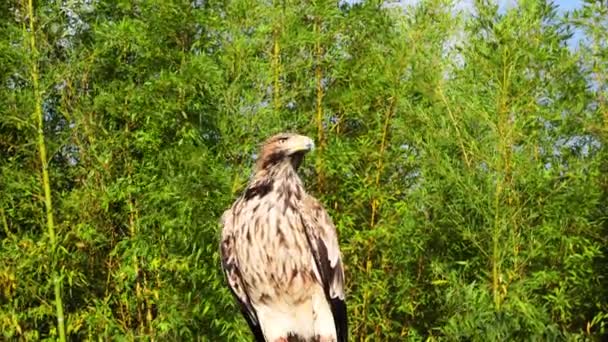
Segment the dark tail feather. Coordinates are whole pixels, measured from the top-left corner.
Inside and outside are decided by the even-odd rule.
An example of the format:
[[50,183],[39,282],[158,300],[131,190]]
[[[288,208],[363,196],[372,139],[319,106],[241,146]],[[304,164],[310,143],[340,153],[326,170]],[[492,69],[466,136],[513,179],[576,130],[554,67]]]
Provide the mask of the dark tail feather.
[[338,342],[348,342],[348,327],[347,310],[345,301],[338,298],[331,298],[330,301],[332,313],[333,313],[334,321],[336,327],[337,339]]
[[263,334],[260,326],[253,321],[249,315],[251,314],[242,305],[241,310],[243,315],[248,325],[254,336],[256,342],[266,342],[265,338]]

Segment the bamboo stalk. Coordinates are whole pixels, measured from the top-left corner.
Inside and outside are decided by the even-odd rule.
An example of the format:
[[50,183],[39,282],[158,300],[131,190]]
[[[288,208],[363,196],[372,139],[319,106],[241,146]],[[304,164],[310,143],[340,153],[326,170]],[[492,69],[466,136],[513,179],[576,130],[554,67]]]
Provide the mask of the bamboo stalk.
[[[492,293],[495,309],[499,310],[502,304],[503,296],[500,292],[500,287],[502,280],[502,274],[501,265],[502,261],[501,252],[501,239],[505,222],[505,205],[503,202],[503,195],[506,196],[506,208],[511,210],[513,205],[512,195],[509,190],[512,184],[512,161],[511,163],[512,155],[511,149],[514,124],[509,121],[507,104],[509,89],[509,85],[513,64],[504,63],[503,68],[500,92],[497,101],[498,124],[497,126],[499,157],[497,169],[503,171],[503,174],[497,179],[494,197],[494,226],[492,236]],[[513,217],[511,222],[515,225],[511,228],[513,246],[517,249],[518,247],[516,222]],[[507,56],[503,56],[504,61],[510,60]]]
[[[388,108],[385,115],[382,127],[382,134],[378,159],[376,162],[376,171],[373,183],[375,188],[378,188],[383,168],[384,168],[384,155],[388,141],[388,134],[390,127],[390,123],[395,111],[396,105],[396,97],[391,97]],[[371,201],[371,207],[370,228],[373,229],[377,222],[376,223],[377,212],[380,205],[380,200],[374,196]],[[368,301],[372,294],[367,290],[363,294],[362,314],[364,318],[363,321],[367,321],[368,309]],[[372,241],[370,240],[367,247],[367,259],[365,273],[370,275],[373,267],[371,259],[372,245]],[[365,324],[360,331],[359,341],[364,341],[364,337],[367,332]]]
[[[273,72],[273,105],[275,112],[275,114],[279,112],[281,105],[281,100],[280,96],[281,92],[280,76],[281,72],[280,57],[280,51],[281,53],[279,38],[280,40],[280,33],[282,24],[281,20],[276,20],[274,25],[273,36],[272,66]],[[281,17],[282,20],[282,14]]]
[[318,190],[323,192],[325,179],[323,171],[323,163],[321,158],[322,154],[321,151],[324,149],[325,143],[323,124],[323,111],[322,102],[324,97],[324,93],[322,81],[323,77],[323,73],[321,65],[322,53],[320,25],[320,21],[317,17],[314,22],[313,30],[317,38],[315,44],[315,70],[316,92],[316,114],[315,118],[317,129],[318,145],[319,153],[317,153],[317,160],[316,160],[318,176]]
[[[598,110],[602,116],[603,120],[602,130],[606,139],[608,139],[608,96],[602,91],[602,87],[606,82],[606,72],[601,67],[602,63],[598,60],[593,60],[593,72],[597,84],[598,90],[597,94]],[[601,49],[600,42],[603,38],[596,36],[598,35],[593,35],[593,41],[591,49],[592,52],[592,56],[601,56]]]
[[[134,270],[136,282],[135,287],[136,297],[137,319],[138,329],[140,333],[144,331],[145,327],[145,323],[142,317],[142,311],[140,305],[140,301],[142,301],[142,293],[140,281],[139,276],[140,269],[139,268],[139,261],[137,255],[133,255],[132,259]],[[129,211],[129,226],[130,234],[132,239],[136,237],[137,232],[136,225],[136,212],[134,206],[134,201],[131,194],[129,193],[128,203]],[[131,184],[131,176],[129,173],[129,184]]]
[[458,142],[462,151],[465,162],[467,167],[471,168],[471,162],[464,144],[463,138],[459,128],[459,126],[452,111],[446,98],[444,94],[441,85],[437,89],[438,95],[439,95],[447,110],[451,121],[455,129],[457,136]]
[[3,207],[0,207],[0,215],[2,219],[2,222],[3,228],[7,237],[13,237],[13,235],[9,228],[8,223],[8,221],[6,217],[5,211]]
[[500,209],[500,198],[502,191],[502,186],[501,181],[497,181],[495,192],[494,205],[495,209],[494,218],[494,230],[492,236],[492,255],[491,259],[492,267],[492,293],[494,305],[496,310],[499,310],[501,305],[501,300],[499,291],[500,263],[500,234],[501,230],[500,223],[501,222],[499,213]]
[[273,97],[274,107],[275,111],[279,111],[281,106],[280,95],[280,44],[278,38],[278,33],[275,33],[273,52],[274,78]]
[[143,272],[143,286],[144,300],[144,304],[146,311],[146,322],[148,326],[148,332],[151,342],[155,342],[155,336],[154,329],[152,323],[153,319],[152,314],[152,308],[151,310],[152,305],[150,300],[150,296],[152,292],[148,287],[147,277]]
[[[144,272],[140,268],[138,255],[134,254],[132,258],[135,276],[135,291],[136,299],[137,321],[137,329],[140,334],[145,334],[147,320],[145,319],[143,310],[145,305],[145,300],[146,300],[139,274]],[[131,239],[135,239],[138,233],[137,225],[138,223],[138,215],[135,198],[134,199],[130,189],[129,190],[127,202],[129,211],[129,230]],[[133,168],[130,158],[127,163],[127,171],[129,188],[133,183],[132,176]],[[125,128],[126,133],[130,132],[128,123]]]
[[[603,86],[605,86],[608,81],[605,70],[601,67],[602,65],[600,57],[602,55],[600,42],[602,41],[602,38],[599,33],[593,34],[591,50],[592,52],[592,58],[593,72],[597,85],[597,96],[598,110],[602,118],[602,124],[600,128],[601,133],[601,137],[605,143],[608,142],[608,91],[603,91]],[[600,181],[600,185],[608,192],[608,176],[604,173]],[[608,11],[608,4],[603,4],[604,9]],[[602,163],[605,168],[608,163],[605,161]]]
[[[54,288],[55,301],[59,339],[62,342],[66,341],[63,307],[61,293],[62,282],[61,277],[55,269],[55,262],[57,247],[57,242],[55,232],[52,201],[49,175],[48,170],[47,151],[44,136],[44,125],[42,109],[42,95],[39,83],[39,72],[37,62],[39,53],[36,46],[33,1],[28,0],[27,9],[29,20],[29,40],[31,52],[31,61],[30,63],[35,105],[34,115],[37,122],[37,141],[43,181],[44,197],[46,212],[46,217],[47,229],[51,245],[51,253],[53,261],[52,279]],[[24,28],[24,34],[28,34]]]
[[[390,126],[390,120],[394,114],[396,103],[396,98],[392,97],[390,100],[389,106],[385,116],[385,120],[382,129],[382,135],[380,147],[379,156],[376,165],[376,171],[374,183],[375,188],[379,188],[378,187],[380,183],[380,179],[384,166],[384,155],[387,143],[388,143],[388,133]],[[379,209],[380,202],[375,196],[371,202],[372,210],[370,221],[370,227],[372,228],[375,226],[377,213],[378,207]]]

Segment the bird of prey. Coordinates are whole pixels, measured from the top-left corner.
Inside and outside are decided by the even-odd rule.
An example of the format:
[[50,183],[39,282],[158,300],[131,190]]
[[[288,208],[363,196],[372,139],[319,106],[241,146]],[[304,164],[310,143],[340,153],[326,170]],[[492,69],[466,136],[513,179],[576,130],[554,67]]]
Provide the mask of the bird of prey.
[[320,342],[347,342],[347,317],[344,290],[344,273],[336,231],[331,219],[318,200],[307,194],[297,172],[306,152],[314,148],[313,140],[305,136],[282,132],[266,140],[261,148],[252,176],[245,191],[222,216],[221,222],[223,226],[220,247],[222,265],[229,287],[240,305],[241,311],[254,335],[257,342],[287,342],[291,341]]

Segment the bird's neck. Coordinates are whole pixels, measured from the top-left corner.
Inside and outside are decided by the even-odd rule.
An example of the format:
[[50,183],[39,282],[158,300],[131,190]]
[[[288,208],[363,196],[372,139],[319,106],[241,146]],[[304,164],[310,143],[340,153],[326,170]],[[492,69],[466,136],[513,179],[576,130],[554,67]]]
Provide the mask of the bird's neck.
[[299,191],[303,188],[303,184],[296,170],[290,162],[284,162],[265,169],[259,170],[255,173],[250,185],[261,184],[271,184],[274,190],[289,190],[289,192],[295,191]]

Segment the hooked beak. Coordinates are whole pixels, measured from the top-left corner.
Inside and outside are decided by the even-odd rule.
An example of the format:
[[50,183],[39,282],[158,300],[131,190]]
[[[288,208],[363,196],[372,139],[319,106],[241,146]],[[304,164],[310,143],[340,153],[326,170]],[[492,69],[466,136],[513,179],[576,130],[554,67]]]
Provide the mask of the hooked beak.
[[300,152],[305,152],[312,151],[315,146],[314,141],[310,138],[302,135],[298,135],[289,139],[288,143],[287,148],[289,154],[294,154]]

